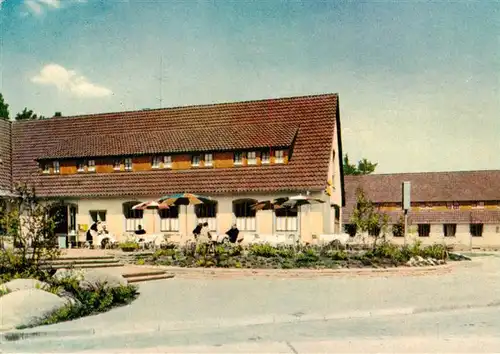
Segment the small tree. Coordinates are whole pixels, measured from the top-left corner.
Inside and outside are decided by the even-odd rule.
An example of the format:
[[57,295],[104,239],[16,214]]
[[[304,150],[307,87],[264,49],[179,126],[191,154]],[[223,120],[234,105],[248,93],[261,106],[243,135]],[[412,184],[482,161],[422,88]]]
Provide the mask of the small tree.
[[403,237],[404,235],[404,227],[405,225],[403,216],[400,216],[397,223],[392,226],[392,228],[393,236],[398,237]]
[[365,158],[359,160],[357,165],[350,163],[347,153],[346,155],[345,153],[343,161],[343,169],[344,175],[365,175],[370,174],[374,172],[378,164],[377,163],[373,163]]
[[356,229],[358,233],[370,233],[374,238],[374,247],[376,244],[378,239],[382,238],[385,239],[388,229],[389,216],[386,214],[379,213],[372,202],[367,198],[364,192],[360,187],[356,191],[356,195],[357,201],[351,219],[352,224],[356,225]]
[[25,185],[19,185],[16,189],[16,196],[9,201],[9,207],[0,220],[1,227],[12,238],[14,249],[11,253],[4,249],[1,250],[2,254],[0,266],[2,273],[22,273],[28,271],[34,272],[40,271],[43,264],[58,257],[59,253],[56,236],[54,231],[57,221],[61,218],[57,211],[59,202],[53,202],[37,197],[35,190]]
[[2,94],[0,92],[0,119],[5,120],[9,120],[9,105],[6,103],[5,102]]

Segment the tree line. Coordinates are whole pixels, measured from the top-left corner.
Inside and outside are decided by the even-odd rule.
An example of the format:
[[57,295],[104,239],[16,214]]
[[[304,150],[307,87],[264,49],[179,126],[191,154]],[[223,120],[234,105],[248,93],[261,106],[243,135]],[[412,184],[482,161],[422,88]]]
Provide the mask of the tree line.
[[[25,107],[22,111],[18,113],[14,116],[14,120],[18,121],[25,120],[38,120],[50,118],[51,117],[46,117],[42,115],[38,115],[32,110]],[[2,94],[0,92],[0,120],[10,120],[9,104],[6,103]],[[61,117],[63,113],[59,112],[55,112],[54,117]]]

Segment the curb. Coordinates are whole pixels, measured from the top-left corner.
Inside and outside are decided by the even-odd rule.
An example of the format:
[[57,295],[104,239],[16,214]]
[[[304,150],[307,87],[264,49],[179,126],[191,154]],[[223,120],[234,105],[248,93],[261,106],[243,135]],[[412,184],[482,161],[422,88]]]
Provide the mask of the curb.
[[147,266],[165,270],[180,277],[184,276],[188,277],[195,276],[221,277],[228,276],[254,276],[277,277],[296,277],[300,278],[317,277],[348,276],[361,276],[365,275],[378,276],[401,275],[428,275],[449,273],[453,268],[451,264],[443,265],[419,267],[370,268],[332,269],[237,269],[215,268],[188,268],[165,266]]
[[223,319],[219,320],[175,321],[164,323],[153,322],[149,323],[139,323],[137,329],[105,331],[95,328],[76,330],[38,330],[34,329],[26,330],[18,330],[0,333],[0,342],[13,342],[23,340],[51,341],[55,338],[78,339],[89,337],[120,336],[166,332],[179,332],[191,330],[214,329],[222,329],[277,324],[292,324],[312,322],[371,318],[376,317],[407,316],[435,312],[442,312],[462,310],[472,310],[489,309],[493,307],[500,307],[500,300],[483,304],[461,304],[432,307],[423,307],[417,308],[409,307],[354,311],[324,315],[320,314],[307,314],[264,316],[243,319],[239,320]]

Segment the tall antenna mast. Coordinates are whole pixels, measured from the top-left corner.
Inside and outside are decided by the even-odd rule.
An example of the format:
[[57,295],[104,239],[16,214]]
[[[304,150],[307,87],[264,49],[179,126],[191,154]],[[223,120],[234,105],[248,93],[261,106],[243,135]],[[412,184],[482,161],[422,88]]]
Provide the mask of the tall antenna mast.
[[159,108],[163,108],[163,94],[162,90],[163,82],[163,58],[164,57],[160,56],[160,74],[158,78],[159,82],[159,99],[158,97],[159,103]]

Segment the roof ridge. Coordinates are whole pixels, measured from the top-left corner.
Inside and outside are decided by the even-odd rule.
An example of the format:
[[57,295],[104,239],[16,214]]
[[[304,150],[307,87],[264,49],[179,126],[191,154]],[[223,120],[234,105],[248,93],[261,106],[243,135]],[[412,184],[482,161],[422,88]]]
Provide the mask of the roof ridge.
[[121,114],[127,114],[145,112],[152,112],[167,111],[200,108],[206,108],[218,106],[229,106],[270,101],[282,101],[303,99],[307,98],[334,97],[338,97],[338,93],[325,93],[321,94],[314,94],[298,96],[292,96],[269,98],[258,99],[242,101],[219,102],[213,103],[177,106],[161,108],[145,109],[140,109],[124,111],[117,111],[102,113],[95,113],[81,114],[58,117],[52,117],[41,120],[30,120],[12,121],[13,125],[22,124],[33,122],[52,121],[83,118],[111,116]]
[[376,173],[364,175],[347,175],[344,177],[351,178],[358,178],[374,176],[383,176],[406,175],[412,175],[435,174],[459,174],[481,172],[500,172],[500,169],[481,169],[476,170],[465,170],[443,171],[431,171],[411,172],[407,172],[385,173]]

